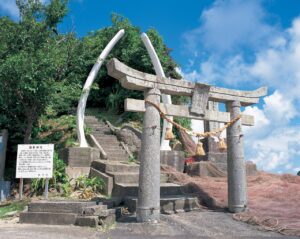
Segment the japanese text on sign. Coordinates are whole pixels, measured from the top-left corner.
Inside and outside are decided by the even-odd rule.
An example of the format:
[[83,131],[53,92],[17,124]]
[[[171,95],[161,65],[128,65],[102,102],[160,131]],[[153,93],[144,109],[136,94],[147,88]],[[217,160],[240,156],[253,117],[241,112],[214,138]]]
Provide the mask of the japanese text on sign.
[[53,166],[53,162],[54,144],[35,144],[33,145],[18,145],[17,160],[16,174],[16,178],[52,178]]

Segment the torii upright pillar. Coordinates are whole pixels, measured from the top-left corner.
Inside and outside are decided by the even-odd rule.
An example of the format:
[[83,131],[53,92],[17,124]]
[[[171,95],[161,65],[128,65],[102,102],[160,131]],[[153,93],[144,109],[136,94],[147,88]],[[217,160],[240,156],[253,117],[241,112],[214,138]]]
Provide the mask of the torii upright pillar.
[[[228,144],[227,155],[227,164],[228,186],[228,208],[230,212],[236,213],[241,212],[246,210],[247,204],[247,188],[246,169],[244,157],[244,150],[242,130],[241,119],[231,125],[227,130],[227,140]],[[240,109],[241,105],[239,101],[234,101],[227,104],[227,109],[230,113],[231,120],[232,120],[239,116],[241,112]]]
[[[159,221],[160,213],[160,114],[154,106],[148,103],[145,103],[146,110],[144,116],[143,127],[142,142],[140,154],[139,183],[138,199],[137,212],[137,222],[150,222],[154,223]],[[152,102],[158,105],[160,104],[160,100],[161,94],[160,89],[155,89],[145,90],[145,100]]]

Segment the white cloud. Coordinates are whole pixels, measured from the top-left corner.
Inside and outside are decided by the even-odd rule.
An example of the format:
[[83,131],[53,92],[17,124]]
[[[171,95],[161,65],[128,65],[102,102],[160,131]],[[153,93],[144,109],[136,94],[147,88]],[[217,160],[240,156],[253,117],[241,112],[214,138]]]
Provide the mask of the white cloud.
[[[240,1],[236,0],[224,1],[217,0],[212,7],[201,14],[201,23],[199,28],[185,34],[190,49],[194,47],[194,51],[202,51],[206,52],[196,68],[190,70],[182,69],[185,78],[222,86],[243,89],[254,89],[266,84],[271,94],[263,99],[263,103],[258,106],[246,107],[244,113],[255,116],[255,127],[244,127],[245,135],[245,146],[246,158],[255,162],[260,169],[276,172],[293,172],[300,167],[300,110],[298,106],[300,102],[300,69],[299,65],[300,59],[300,18],[295,18],[290,28],[280,31],[275,27],[267,24],[265,20],[266,15],[259,1]],[[244,19],[250,19],[257,16],[250,27]],[[196,58],[192,58],[196,67]],[[247,14],[247,9],[253,12]],[[266,28],[267,34],[262,33]],[[197,44],[204,44],[203,48]],[[225,34],[225,43],[222,42]],[[224,31],[218,27],[223,26]]]
[[290,171],[294,168],[299,167],[299,162],[292,160],[292,159],[300,157],[299,156],[300,127],[290,126],[277,128],[269,129],[269,133],[266,137],[260,138],[255,137],[255,135],[250,136],[246,134],[246,150],[248,155],[248,159],[256,163],[260,169],[269,171],[288,170]]
[[286,97],[277,91],[276,90],[273,94],[264,98],[265,104],[264,109],[265,113],[269,115],[269,119],[270,117],[272,119],[272,123],[277,125],[279,124],[283,124],[290,121],[290,120],[296,116],[297,112],[290,98],[286,96]]
[[[15,0],[0,0],[0,13],[3,12],[3,13],[8,15],[15,19],[19,18],[19,10],[15,2]],[[41,3],[47,3],[51,0],[40,0]]]
[[195,51],[199,45],[203,45],[207,49],[215,51],[232,51],[244,46],[255,48],[265,43],[265,41],[276,34],[276,29],[273,27],[265,23],[267,15],[261,5],[261,1],[255,0],[227,0],[229,1],[216,0],[210,8],[202,12],[200,19],[200,26],[184,34],[184,38],[186,42],[186,45],[190,50]]
[[19,16],[19,11],[16,5],[14,0],[1,0],[0,3],[0,11],[4,13],[8,14],[8,15],[13,17],[16,18]]

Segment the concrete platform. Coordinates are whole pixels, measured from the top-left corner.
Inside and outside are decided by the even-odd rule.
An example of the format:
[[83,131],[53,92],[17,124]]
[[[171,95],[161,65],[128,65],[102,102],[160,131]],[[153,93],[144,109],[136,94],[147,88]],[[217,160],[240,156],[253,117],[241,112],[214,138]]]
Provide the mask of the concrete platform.
[[100,225],[109,225],[115,222],[116,216],[116,209],[107,209],[107,205],[102,204],[97,206],[98,202],[94,201],[39,201],[37,202],[33,202],[29,204],[27,212],[22,212],[19,219],[20,223],[35,224],[60,225],[73,225],[94,227]]

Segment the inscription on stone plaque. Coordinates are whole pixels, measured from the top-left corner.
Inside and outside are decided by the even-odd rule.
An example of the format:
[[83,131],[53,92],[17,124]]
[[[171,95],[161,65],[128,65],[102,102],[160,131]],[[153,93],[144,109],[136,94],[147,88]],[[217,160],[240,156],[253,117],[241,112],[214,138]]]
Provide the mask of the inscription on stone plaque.
[[52,178],[53,168],[53,162],[54,144],[34,144],[32,145],[18,145],[17,160],[16,174],[16,178]]

